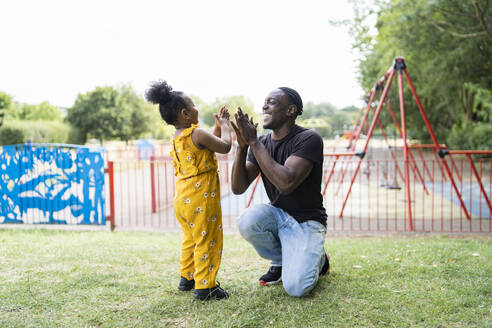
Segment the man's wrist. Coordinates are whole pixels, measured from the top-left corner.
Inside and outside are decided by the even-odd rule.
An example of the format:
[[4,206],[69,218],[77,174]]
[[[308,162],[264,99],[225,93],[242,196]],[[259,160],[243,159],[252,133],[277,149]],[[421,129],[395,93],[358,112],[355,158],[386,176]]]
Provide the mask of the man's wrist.
[[256,138],[256,139],[248,144],[250,146],[248,147],[254,148],[258,146],[260,144],[259,139]]
[[238,152],[247,152],[249,147],[247,144],[242,146],[240,144],[238,147]]

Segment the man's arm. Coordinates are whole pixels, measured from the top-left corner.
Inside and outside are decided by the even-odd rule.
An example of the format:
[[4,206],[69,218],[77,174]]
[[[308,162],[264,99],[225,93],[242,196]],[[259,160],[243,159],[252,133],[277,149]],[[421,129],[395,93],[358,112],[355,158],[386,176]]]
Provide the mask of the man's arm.
[[300,157],[294,155],[287,158],[283,166],[272,158],[264,146],[257,140],[250,145],[252,151],[263,173],[269,180],[279,191],[282,194],[288,194],[295,190],[307,177],[311,171],[313,164],[310,160]]
[[246,160],[247,155],[248,147],[239,147],[236,153],[236,156],[233,165],[232,170],[231,185],[231,189],[234,194],[241,194],[245,192],[251,183],[259,174],[259,170],[257,166],[250,162]]
[[307,159],[293,155],[288,158],[283,166],[277,162],[272,158],[263,144],[259,142],[257,135],[256,126],[250,118],[239,109],[236,115],[236,124],[232,126],[238,131],[243,143],[249,145],[262,172],[279,191],[282,194],[289,194],[299,186],[308,176],[313,166],[313,162]]
[[[258,176],[259,172],[259,168],[252,163],[246,160],[247,155],[248,151],[248,146],[243,139],[237,126],[232,120],[231,124],[235,131],[239,147],[238,148],[232,169],[231,185],[231,189],[234,194],[241,194],[245,192],[253,180]],[[236,115],[236,121],[237,119],[237,113]]]

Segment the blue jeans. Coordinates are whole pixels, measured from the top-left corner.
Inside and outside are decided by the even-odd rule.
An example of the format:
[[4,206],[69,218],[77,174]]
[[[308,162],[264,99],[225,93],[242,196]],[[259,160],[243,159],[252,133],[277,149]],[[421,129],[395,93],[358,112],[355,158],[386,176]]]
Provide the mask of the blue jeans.
[[259,204],[248,209],[239,217],[238,226],[241,236],[252,244],[260,256],[271,261],[271,266],[282,266],[282,279],[284,288],[289,295],[299,297],[307,294],[315,287],[321,269],[325,263],[324,241],[326,233],[326,229],[321,223],[311,220],[300,224],[291,216],[281,209],[271,205]]

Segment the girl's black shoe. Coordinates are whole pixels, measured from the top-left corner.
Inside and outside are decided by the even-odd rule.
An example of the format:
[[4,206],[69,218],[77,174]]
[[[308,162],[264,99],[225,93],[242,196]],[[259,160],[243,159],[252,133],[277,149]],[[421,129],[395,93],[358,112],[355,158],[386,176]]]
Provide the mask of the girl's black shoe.
[[212,299],[219,300],[224,299],[229,297],[229,294],[218,285],[217,286],[210,289],[195,289],[194,294],[194,298],[200,300],[206,301]]
[[193,280],[187,280],[186,278],[182,277],[181,278],[178,286],[178,290],[183,291],[188,291],[193,289],[195,285],[195,281]]

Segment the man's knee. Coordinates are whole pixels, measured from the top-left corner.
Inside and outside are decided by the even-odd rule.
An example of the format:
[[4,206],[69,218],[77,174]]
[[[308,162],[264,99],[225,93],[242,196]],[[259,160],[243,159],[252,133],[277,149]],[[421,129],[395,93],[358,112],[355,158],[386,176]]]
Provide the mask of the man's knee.
[[290,295],[296,297],[301,297],[307,295],[315,286],[317,282],[317,279],[308,278],[308,279],[300,277],[301,278],[296,279],[292,279],[287,281],[283,280],[283,286],[286,292]]
[[261,223],[262,219],[265,215],[266,210],[268,205],[262,204],[258,204],[245,210],[238,220],[237,225],[238,225],[238,229],[242,237],[247,240],[253,235],[260,230],[259,223]]

